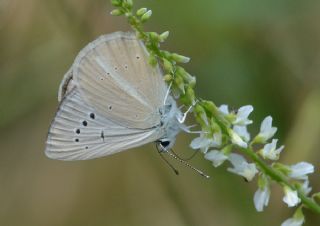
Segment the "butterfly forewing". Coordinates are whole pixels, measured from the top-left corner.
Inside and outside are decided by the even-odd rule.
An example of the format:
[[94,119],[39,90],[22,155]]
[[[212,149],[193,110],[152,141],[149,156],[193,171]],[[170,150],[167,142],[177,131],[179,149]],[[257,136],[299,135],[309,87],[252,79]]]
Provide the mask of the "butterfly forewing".
[[144,129],[151,128],[159,125],[161,116],[158,109],[163,106],[166,90],[166,86],[163,80],[159,67],[151,67],[148,63],[148,54],[143,44],[136,38],[134,34],[128,33],[119,32],[109,35],[102,36],[90,44],[81,51],[75,61],[73,68],[73,78],[84,100],[99,112],[103,116],[125,127]]
[[80,160],[96,158],[112,154],[124,150],[145,144],[159,139],[162,135],[160,129],[129,129],[113,122],[98,112],[84,101],[76,88],[73,89],[73,90],[66,94],[61,103],[58,111],[50,127],[48,135],[45,154],[51,158],[65,160]]

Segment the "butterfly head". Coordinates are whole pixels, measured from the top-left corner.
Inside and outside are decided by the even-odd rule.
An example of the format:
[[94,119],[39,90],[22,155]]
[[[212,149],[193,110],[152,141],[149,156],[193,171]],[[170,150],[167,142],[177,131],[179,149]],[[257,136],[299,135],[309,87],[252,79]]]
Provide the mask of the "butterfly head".
[[164,136],[156,142],[159,151],[167,151],[171,149],[175,142],[177,134],[181,131],[184,126],[179,120],[180,119],[182,114],[180,110],[177,106],[175,101],[170,95],[166,103],[160,111],[161,117],[160,127],[164,132]]

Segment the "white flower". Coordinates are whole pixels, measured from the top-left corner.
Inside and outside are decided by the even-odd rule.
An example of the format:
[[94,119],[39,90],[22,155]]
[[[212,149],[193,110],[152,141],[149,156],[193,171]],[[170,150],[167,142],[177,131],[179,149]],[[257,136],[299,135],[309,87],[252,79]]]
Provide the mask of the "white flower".
[[235,125],[243,126],[253,123],[251,122],[253,121],[248,119],[249,114],[253,111],[253,107],[250,105],[245,105],[247,106],[240,107],[237,113],[237,115],[235,121],[232,123]]
[[248,145],[247,144],[237,133],[232,130],[229,131],[229,132],[231,139],[231,141],[232,143],[237,145],[243,148],[247,148]]
[[301,187],[301,189],[305,195],[307,195],[311,192],[312,188],[313,187],[309,187],[309,181],[307,180],[305,180]]
[[304,222],[304,218],[290,218],[288,219],[281,224],[281,226],[301,226]]
[[221,105],[219,108],[219,109],[224,115],[228,115],[229,114],[228,105]]
[[237,125],[233,127],[233,131],[239,135],[242,139],[243,141],[248,142],[250,141],[250,135],[248,131],[247,132],[247,127],[245,126],[237,126]]
[[219,147],[222,143],[222,136],[221,132],[217,132],[211,137],[207,137],[205,133],[201,133],[200,136],[192,140],[190,147],[194,149],[201,149],[202,153],[206,153],[210,147]]
[[263,158],[271,160],[278,160],[281,152],[284,148],[284,145],[283,145],[277,149],[276,150],[277,141],[278,141],[277,139],[273,139],[271,143],[265,144],[262,150],[259,151],[259,152]]
[[214,167],[217,167],[224,163],[224,161],[228,159],[228,158],[229,157],[222,152],[217,150],[214,150],[207,152],[204,157],[206,158],[205,159],[212,161]]
[[255,141],[259,143],[264,143],[269,139],[274,136],[275,132],[276,134],[277,129],[276,127],[272,127],[272,117],[270,116],[268,116],[262,121],[259,134],[256,136]]
[[283,200],[288,206],[289,207],[293,207],[300,203],[300,198],[299,198],[296,190],[292,190],[290,187],[286,186],[284,186],[284,191],[285,195],[283,199]]
[[191,148],[196,149],[200,149],[204,148],[210,144],[210,139],[206,137],[202,134],[201,133],[200,137],[198,137],[192,140],[191,145],[190,143]]
[[243,106],[239,108],[236,115],[232,113],[231,115],[228,108],[228,105],[221,105],[219,108],[220,112],[224,114],[225,116],[229,116],[231,121],[233,125],[244,126],[245,126],[252,123],[252,122],[253,121],[248,119],[249,114],[253,111],[253,107],[250,105]]
[[289,177],[294,178],[292,179],[305,180],[309,177],[306,175],[314,172],[314,166],[312,164],[305,162],[300,162],[294,165],[290,166],[290,170]]
[[228,171],[239,175],[244,177],[247,181],[251,181],[254,177],[258,171],[255,164],[253,163],[249,163],[240,155],[231,153],[229,156],[229,160],[233,166],[233,168],[228,168]]
[[292,218],[290,218],[285,221],[280,225],[283,226],[301,226],[304,222],[304,220],[305,218],[303,213],[302,210],[303,207],[301,205],[295,212]]
[[269,202],[270,195],[270,191],[269,186],[266,185],[264,188],[260,188],[255,192],[254,197],[254,202],[256,210],[259,212],[263,211],[264,206],[267,206]]

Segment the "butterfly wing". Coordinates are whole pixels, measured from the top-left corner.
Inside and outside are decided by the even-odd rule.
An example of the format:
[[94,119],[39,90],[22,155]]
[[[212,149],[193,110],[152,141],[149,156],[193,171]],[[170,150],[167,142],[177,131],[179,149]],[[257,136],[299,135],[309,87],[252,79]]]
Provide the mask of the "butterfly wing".
[[58,101],[61,102],[64,96],[75,87],[73,79],[73,74],[72,67],[71,67],[64,76],[59,86],[58,95]]
[[102,36],[88,45],[80,52],[75,61],[72,72],[74,81],[85,101],[98,111],[105,117],[126,127],[144,129],[157,126],[160,122],[160,117],[159,108],[163,106],[163,102],[167,88],[164,81],[159,67],[151,67],[148,63],[148,54],[142,42],[137,39],[134,34],[130,33],[117,32],[112,34]]
[[75,88],[66,94],[60,105],[56,115],[50,127],[47,139],[45,153],[50,158],[64,160],[80,160],[91,159],[109,155],[124,150],[142,145],[159,139],[162,135],[159,128],[145,129],[130,129],[119,125],[113,122],[99,113],[91,107],[84,101],[79,92],[78,89]]

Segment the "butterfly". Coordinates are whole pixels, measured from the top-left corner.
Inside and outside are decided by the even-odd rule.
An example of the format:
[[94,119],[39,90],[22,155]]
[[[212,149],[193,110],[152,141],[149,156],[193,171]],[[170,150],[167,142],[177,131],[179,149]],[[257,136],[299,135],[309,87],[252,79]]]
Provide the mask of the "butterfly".
[[46,156],[53,159],[66,160],[86,160],[106,156],[155,141],[161,151],[167,151],[173,146],[177,134],[185,128],[183,122],[185,117],[177,106],[175,99],[170,94],[170,89],[163,79],[163,74],[159,66],[153,67],[147,63],[149,55],[143,43],[132,33],[117,32],[101,36],[81,50],[70,69],[65,75],[59,87],[58,99],[60,103],[55,116],[50,126],[47,138],[45,152]]

